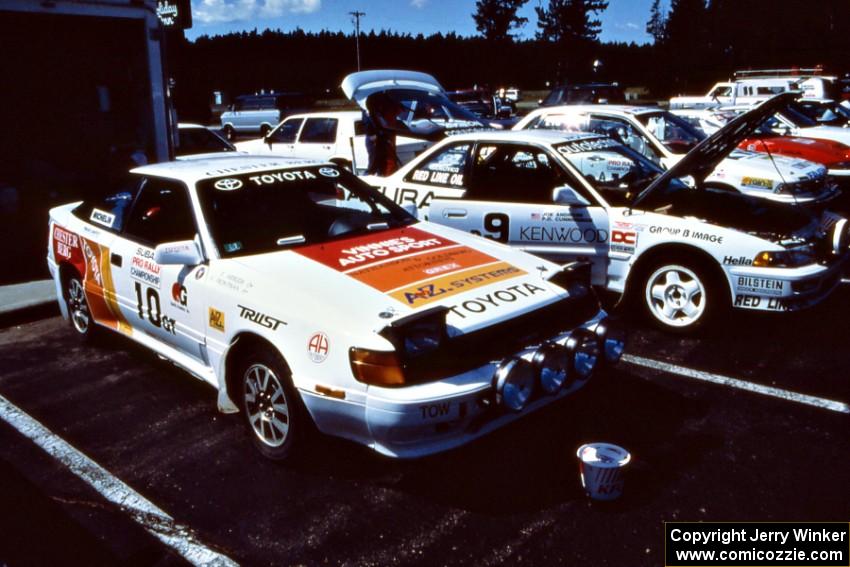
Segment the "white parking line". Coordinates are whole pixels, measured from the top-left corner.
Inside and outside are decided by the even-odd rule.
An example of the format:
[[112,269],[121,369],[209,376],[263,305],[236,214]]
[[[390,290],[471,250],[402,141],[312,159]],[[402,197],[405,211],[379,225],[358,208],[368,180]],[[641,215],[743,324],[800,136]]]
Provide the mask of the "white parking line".
[[713,383],[778,398],[841,413],[850,414],[850,407],[846,403],[808,395],[773,387],[763,385],[703,371],[688,368],[664,362],[624,353],[621,360],[635,365],[675,374],[686,377]]
[[173,518],[92,460],[59,437],[4,397],[0,395],[0,418],[41,447],[45,451],[64,465],[108,500],[117,505],[148,532],[173,549],[189,562],[195,565],[223,567],[238,566],[233,560],[208,548],[198,541],[190,528],[176,523]]

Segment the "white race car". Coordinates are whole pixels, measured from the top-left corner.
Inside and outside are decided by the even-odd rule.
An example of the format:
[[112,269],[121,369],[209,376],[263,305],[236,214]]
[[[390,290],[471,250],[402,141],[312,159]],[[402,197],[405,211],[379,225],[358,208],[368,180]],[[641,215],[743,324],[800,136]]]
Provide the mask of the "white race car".
[[[705,134],[680,117],[658,108],[609,105],[572,105],[536,109],[515,125],[514,130],[533,129],[550,129],[587,132],[609,135],[660,165],[669,168],[682,159],[687,152],[705,138]],[[735,149],[728,155],[704,181],[707,186],[790,204],[820,205],[833,199],[840,194],[837,184],[827,177],[825,166],[805,160]]]
[[615,361],[623,350],[622,331],[606,316],[589,284],[586,266],[560,266],[454,229],[419,221],[339,166],[274,158],[238,156],[151,165],[133,170],[136,182],[126,190],[99,201],[67,204],[50,210],[49,268],[54,279],[62,313],[85,338],[105,327],[126,335],[218,389],[218,407],[225,412],[242,411],[254,443],[266,457],[287,458],[313,421],[320,431],[354,440],[392,457],[416,457],[456,447],[573,392],[586,383],[598,365]]
[[[730,307],[771,311],[796,310],[820,302],[837,286],[847,257],[848,221],[828,212],[817,218],[807,210],[708,187],[703,178],[759,123],[776,100],[735,120],[704,142],[666,173],[642,155],[610,138],[601,135],[534,130],[474,133],[451,136],[388,178],[364,178],[399,203],[416,205],[428,220],[480,234],[558,262],[592,259],[594,284],[638,300],[650,319],[662,328],[674,331],[691,331]],[[693,187],[678,179],[688,176],[696,180]]]

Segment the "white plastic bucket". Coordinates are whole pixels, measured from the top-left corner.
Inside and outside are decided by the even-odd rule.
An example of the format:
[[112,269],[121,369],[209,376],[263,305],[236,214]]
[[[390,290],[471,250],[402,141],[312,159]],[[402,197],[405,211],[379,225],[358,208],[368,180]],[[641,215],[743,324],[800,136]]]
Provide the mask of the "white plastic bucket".
[[614,500],[622,495],[624,483],[624,469],[631,459],[630,453],[622,447],[607,443],[589,443],[581,446],[577,451],[582,485],[589,496],[596,500]]

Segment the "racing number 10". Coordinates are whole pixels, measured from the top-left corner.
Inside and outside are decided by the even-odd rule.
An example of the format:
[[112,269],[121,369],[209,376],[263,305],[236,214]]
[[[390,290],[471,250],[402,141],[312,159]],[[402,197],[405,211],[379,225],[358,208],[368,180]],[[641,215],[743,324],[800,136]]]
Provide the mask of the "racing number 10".
[[[161,327],[161,311],[159,294],[154,288],[148,287],[146,293],[146,297],[147,317],[151,324],[157,327]],[[143,320],[145,317],[145,306],[143,302],[142,285],[136,281],[135,286],[138,314]]]
[[484,236],[500,242],[507,243],[509,240],[509,233],[510,221],[509,216],[503,213],[489,213],[484,216],[484,230],[492,234],[484,234]]

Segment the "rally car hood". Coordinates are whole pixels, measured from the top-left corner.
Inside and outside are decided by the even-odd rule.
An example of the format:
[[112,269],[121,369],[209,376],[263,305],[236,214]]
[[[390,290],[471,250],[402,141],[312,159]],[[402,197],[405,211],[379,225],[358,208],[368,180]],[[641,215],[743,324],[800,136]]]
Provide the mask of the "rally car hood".
[[353,73],[346,76],[341,85],[343,91],[347,98],[357,103],[365,111],[365,101],[368,96],[376,92],[401,88],[410,88],[435,93],[445,94],[445,90],[434,77],[426,73],[401,70],[373,70]]
[[[376,332],[394,320],[424,309],[440,306],[449,308],[446,319],[450,329],[457,333],[465,333],[494,324],[555,302],[568,293],[543,279],[557,272],[558,266],[525,254],[475,238],[455,230],[426,223],[418,223],[407,227],[382,231],[284,251],[237,258],[230,261],[249,271],[257,293],[272,303],[284,293],[298,301],[304,310],[328,312],[351,332]],[[320,305],[316,305],[316,296],[321,297]]]
[[676,179],[691,176],[701,185],[703,180],[746,138],[752,134],[766,119],[794,100],[796,93],[783,93],[773,97],[749,111],[735,118],[718,131],[703,140],[682,158],[635,196],[632,206],[637,208],[640,203],[655,193],[660,192]]
[[793,237],[804,239],[810,238],[818,225],[816,217],[808,209],[791,206],[761,198],[747,196],[718,189],[707,188],[702,190],[692,189],[676,194],[672,200],[672,207],[668,212],[679,217],[700,219],[705,222],[751,234],[773,241],[778,241]]
[[850,145],[850,128],[831,126],[823,126],[819,125],[799,129],[798,134],[806,137],[826,140],[830,140],[841,143],[846,145]]
[[825,174],[823,166],[807,160],[791,158],[778,155],[770,156],[765,153],[759,153],[735,149],[727,158],[721,161],[714,173],[735,172],[743,177],[761,178],[772,179],[778,182],[789,182],[803,181]]
[[739,144],[739,148],[751,151],[762,152],[771,152],[782,155],[797,157],[823,164],[828,166],[836,163],[850,161],[850,147],[836,141],[830,140],[792,136],[779,136],[772,135],[768,136],[749,137]]

